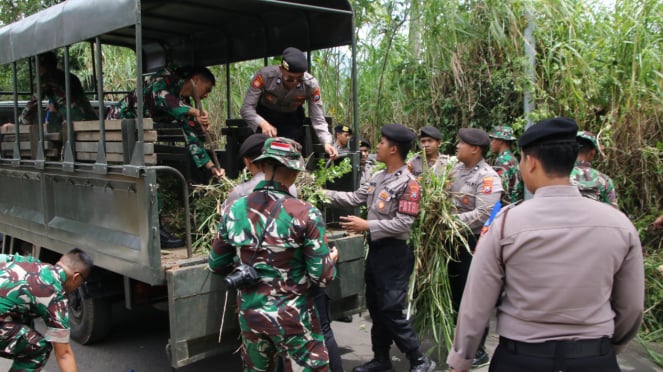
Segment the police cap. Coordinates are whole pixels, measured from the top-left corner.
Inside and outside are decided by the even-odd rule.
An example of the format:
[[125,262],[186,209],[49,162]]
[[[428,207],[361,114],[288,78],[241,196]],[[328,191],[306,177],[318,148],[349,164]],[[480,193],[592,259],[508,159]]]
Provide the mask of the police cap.
[[334,132],[337,133],[347,133],[352,134],[353,130],[349,127],[344,125],[338,125],[334,128]]
[[397,142],[411,142],[416,136],[414,132],[408,128],[400,124],[385,124],[381,129],[381,135],[392,141]]
[[472,146],[487,147],[490,145],[490,139],[488,135],[484,130],[477,128],[460,128],[458,134],[460,139],[464,142]]
[[439,141],[440,140],[442,139],[441,133],[438,128],[431,126],[426,126],[421,128],[419,134],[419,138],[425,137],[429,137]]
[[255,163],[265,159],[273,159],[290,169],[301,171],[305,170],[305,162],[301,154],[301,145],[294,140],[282,137],[271,138],[266,139],[262,149],[262,154],[252,161]]
[[589,143],[594,147],[592,148],[598,149],[598,144],[596,138],[596,136],[592,133],[588,131],[578,131],[577,133],[577,137],[578,141],[581,146],[585,144],[585,143]]
[[282,62],[281,66],[287,71],[295,73],[302,73],[308,71],[308,63],[306,58],[303,52],[297,48],[291,47],[287,47],[282,53]]
[[537,143],[564,142],[575,142],[578,129],[576,122],[572,119],[560,117],[548,119],[539,122],[533,125],[525,131],[518,141],[519,147],[523,148]]
[[260,155],[261,155],[263,146],[267,138],[271,138],[267,135],[262,133],[255,133],[246,138],[240,147],[239,152],[240,159],[246,157],[253,159]]

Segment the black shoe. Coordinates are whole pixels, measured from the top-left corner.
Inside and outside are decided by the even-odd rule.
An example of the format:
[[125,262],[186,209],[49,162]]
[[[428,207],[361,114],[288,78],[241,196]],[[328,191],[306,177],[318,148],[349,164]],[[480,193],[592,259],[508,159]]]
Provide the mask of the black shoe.
[[352,371],[355,372],[394,372],[389,358],[375,358],[370,361],[359,366],[354,367]]
[[489,364],[489,356],[483,347],[478,350],[473,359],[472,368],[478,368],[486,365]]
[[421,357],[411,361],[411,365],[410,372],[433,372],[436,366],[436,362],[427,357],[422,355]]
[[345,316],[342,316],[335,320],[342,322],[351,323],[352,321],[352,316],[347,315],[343,315]]
[[162,227],[160,227],[160,244],[162,249],[176,248],[184,246],[185,244],[184,240],[180,238],[175,237],[172,235]]

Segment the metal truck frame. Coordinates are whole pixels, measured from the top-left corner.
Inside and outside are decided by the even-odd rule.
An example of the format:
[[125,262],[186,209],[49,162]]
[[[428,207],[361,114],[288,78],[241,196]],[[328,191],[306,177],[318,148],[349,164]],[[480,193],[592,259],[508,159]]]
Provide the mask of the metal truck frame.
[[[120,296],[128,309],[146,298],[167,300],[170,320],[170,337],[167,347],[172,367],[178,368],[237,346],[237,337],[223,337],[223,344],[218,344],[221,310],[226,292],[222,279],[206,270],[206,257],[192,253],[189,217],[185,218],[187,248],[164,254],[160,248],[157,200],[157,173],[170,172],[182,181],[184,195],[188,195],[187,180],[179,168],[159,164],[159,153],[155,151],[157,162],[146,161],[150,147],[146,135],[155,123],[141,118],[112,123],[104,120],[104,101],[103,67],[100,44],[129,47],[135,51],[138,112],[142,112],[144,73],[156,70],[167,62],[210,66],[263,58],[278,55],[285,47],[292,46],[308,51],[347,45],[352,49],[352,82],[356,81],[353,11],[348,0],[68,0],[0,29],[0,65],[12,64],[14,122],[18,123],[20,93],[17,89],[17,63],[30,63],[38,54],[64,47],[64,70],[69,72],[69,46],[86,41],[93,45],[95,91],[100,120],[93,122],[73,123],[67,110],[65,129],[60,133],[46,133],[42,125],[16,126],[8,156],[0,157],[0,232],[4,234],[3,253],[24,252],[51,263],[72,247],[80,247],[91,254],[97,266],[85,287],[70,297],[72,338],[81,343],[89,343],[108,335],[111,323],[111,300]],[[340,253],[338,268],[341,278],[330,287],[335,312],[350,314],[360,311],[363,305],[363,236],[329,232],[329,238],[338,245]],[[82,161],[75,133],[77,126],[94,126],[97,137],[91,157]],[[110,127],[122,133],[122,159],[111,158]],[[226,131],[231,147],[226,149],[226,162],[236,161],[238,138],[231,138],[236,132]],[[233,311],[228,312],[223,335],[237,335],[238,328]],[[356,143],[354,143],[352,189],[358,185]],[[55,159],[50,154],[52,142],[61,141],[61,151]],[[70,82],[66,81],[66,103],[70,102]],[[36,91],[28,93],[41,95],[37,73]],[[188,214],[188,197],[183,197],[184,208]],[[228,93],[228,119],[232,118]],[[40,107],[38,117],[42,123],[43,113]],[[23,142],[28,135],[31,143]]]

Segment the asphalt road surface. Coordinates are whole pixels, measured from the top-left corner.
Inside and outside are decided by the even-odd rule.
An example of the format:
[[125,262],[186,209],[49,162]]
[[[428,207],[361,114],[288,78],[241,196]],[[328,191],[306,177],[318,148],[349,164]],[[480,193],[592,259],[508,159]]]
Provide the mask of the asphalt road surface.
[[[123,311],[119,305],[114,310],[114,325],[111,336],[104,341],[88,346],[73,344],[79,372],[108,372],[168,372],[172,371],[165,350],[168,337],[168,318],[165,312],[153,309],[145,309],[131,312]],[[332,323],[341,352],[345,371],[351,371],[353,367],[366,361],[372,357],[370,345],[370,319],[367,312],[353,317],[351,323],[337,322]],[[177,372],[241,372],[241,360],[237,353],[227,353],[178,369]],[[619,356],[620,365],[623,372],[646,372],[663,371],[663,369],[655,367],[639,344],[633,342],[627,352]],[[408,371],[409,366],[403,354],[393,346],[391,356],[396,372]],[[60,371],[52,354],[46,368],[47,372]],[[491,354],[497,342],[497,336],[492,332],[488,339],[487,345]],[[0,372],[8,371],[11,362],[0,358]],[[438,363],[437,371],[447,371],[445,363]],[[487,366],[472,371],[483,372],[489,371]],[[424,341],[423,346],[428,349],[431,345],[430,341]],[[37,328],[43,330],[43,323]]]

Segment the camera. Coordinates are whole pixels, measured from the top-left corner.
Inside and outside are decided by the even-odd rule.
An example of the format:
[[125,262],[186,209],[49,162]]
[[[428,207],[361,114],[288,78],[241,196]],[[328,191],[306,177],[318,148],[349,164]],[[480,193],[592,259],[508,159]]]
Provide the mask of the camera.
[[256,286],[260,280],[259,276],[254,267],[245,264],[241,264],[232,270],[232,272],[225,277],[224,280],[228,289],[248,289]]

